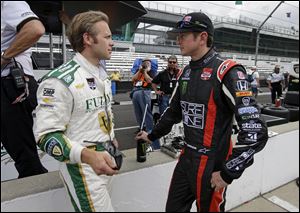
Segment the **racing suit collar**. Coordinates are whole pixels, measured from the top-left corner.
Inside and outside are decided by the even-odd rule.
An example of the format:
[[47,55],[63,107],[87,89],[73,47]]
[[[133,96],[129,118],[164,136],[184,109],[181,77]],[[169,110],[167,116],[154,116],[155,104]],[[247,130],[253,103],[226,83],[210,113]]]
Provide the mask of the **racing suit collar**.
[[101,80],[104,80],[108,78],[108,76],[103,67],[104,66],[99,65],[99,67],[96,66],[92,64],[83,56],[79,53],[76,53],[74,60],[82,67],[93,75],[100,76]]
[[215,48],[211,48],[203,57],[196,61],[190,61],[189,64],[192,70],[193,68],[197,69],[201,67],[204,67],[212,61],[218,54],[214,49]]

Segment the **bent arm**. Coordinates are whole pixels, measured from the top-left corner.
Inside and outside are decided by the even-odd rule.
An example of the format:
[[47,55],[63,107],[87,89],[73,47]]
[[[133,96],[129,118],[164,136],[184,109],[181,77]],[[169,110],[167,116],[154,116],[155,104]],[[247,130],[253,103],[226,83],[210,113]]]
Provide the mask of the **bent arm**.
[[151,77],[147,71],[145,71],[144,74],[145,79],[147,83],[152,83],[152,78]]
[[268,139],[268,131],[267,126],[265,122],[261,116],[261,112],[258,106],[255,98],[253,98],[250,89],[241,91],[237,90],[236,84],[237,80],[240,81],[246,81],[240,77],[237,72],[243,72],[246,77],[246,72],[241,68],[237,67],[232,70],[225,76],[223,84],[224,84],[223,89],[226,87],[226,91],[225,93],[227,102],[231,109],[235,114],[235,118],[237,122],[239,127],[239,131],[237,139],[237,143],[233,146],[232,153],[223,165],[221,171],[221,176],[223,180],[227,183],[231,183],[235,179],[239,178],[242,174],[245,169],[253,164],[254,159],[253,158],[255,154],[262,150],[265,146]]
[[137,81],[139,78],[141,73],[140,68],[139,71],[138,69],[134,75],[133,74],[132,81]]
[[81,152],[84,147],[78,143],[80,142],[72,141],[64,134],[71,118],[72,109],[73,103],[73,96],[65,85],[57,79],[47,79],[42,82],[39,86],[37,94],[38,105],[36,109],[36,124],[35,133],[38,145],[42,151],[46,152],[57,160],[62,162],[79,163],[81,162]]
[[172,97],[170,101],[170,105],[165,111],[160,119],[158,124],[153,128],[152,132],[148,135],[148,140],[153,141],[169,133],[171,130],[174,124],[179,123],[182,119],[182,115],[180,103],[180,95],[179,82],[177,82],[176,86],[173,93]]
[[18,55],[33,46],[45,32],[45,29],[43,25],[39,20],[35,19],[33,19],[24,24],[20,30],[17,34],[14,40],[11,44],[9,48],[5,50],[5,57],[10,58],[14,57]]

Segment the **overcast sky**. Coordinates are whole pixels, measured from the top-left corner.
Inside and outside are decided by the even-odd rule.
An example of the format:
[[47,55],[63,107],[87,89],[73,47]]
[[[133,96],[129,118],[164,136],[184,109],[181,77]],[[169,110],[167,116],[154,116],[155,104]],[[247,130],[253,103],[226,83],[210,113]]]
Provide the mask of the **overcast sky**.
[[[240,14],[259,21],[261,22],[265,20],[267,17],[280,2],[281,1],[242,1],[242,5],[236,5],[234,1],[158,1],[150,3],[152,4],[159,3],[157,4],[164,3],[171,5],[178,6],[200,10],[211,15],[223,16],[227,17],[238,18]],[[265,24],[274,24],[287,27],[293,27],[299,30],[299,1],[284,1],[274,13],[272,17]],[[290,13],[290,17],[291,18],[287,17],[287,13]]]

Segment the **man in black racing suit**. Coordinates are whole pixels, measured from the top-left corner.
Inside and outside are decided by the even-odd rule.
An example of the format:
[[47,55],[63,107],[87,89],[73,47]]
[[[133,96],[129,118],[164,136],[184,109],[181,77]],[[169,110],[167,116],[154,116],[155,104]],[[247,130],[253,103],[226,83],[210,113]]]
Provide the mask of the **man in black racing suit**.
[[[201,12],[186,14],[173,32],[179,32],[178,42],[183,56],[191,56],[192,60],[184,69],[173,93],[169,107],[151,133],[142,132],[137,135],[136,139],[143,139],[150,142],[167,134],[175,123],[183,121],[186,146],[182,152],[173,174],[169,191],[166,207],[166,211],[189,211],[195,199],[198,211],[225,211],[225,190],[227,185],[242,175],[243,171],[253,163],[253,155],[263,149],[268,139],[267,128],[265,123],[261,117],[256,101],[252,96],[250,85],[246,78],[247,74],[243,66],[238,64],[231,60],[222,60],[212,47],[213,26],[209,18]],[[234,145],[231,140],[232,126],[235,118],[239,128],[237,141]]]

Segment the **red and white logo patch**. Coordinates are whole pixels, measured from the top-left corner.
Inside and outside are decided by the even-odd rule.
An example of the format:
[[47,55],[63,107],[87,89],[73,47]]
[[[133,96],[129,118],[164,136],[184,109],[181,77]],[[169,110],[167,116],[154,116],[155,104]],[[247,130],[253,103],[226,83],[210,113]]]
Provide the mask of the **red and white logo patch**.
[[212,70],[213,72],[212,68],[203,68],[203,71],[201,75],[201,79],[204,80],[209,80],[212,74]]
[[245,78],[245,76],[243,72],[239,71],[237,73],[239,79],[244,80]]
[[225,60],[219,67],[217,72],[217,76],[220,82],[221,81],[222,81],[223,78],[226,74],[232,67],[236,65],[237,64],[233,61],[229,59]]

